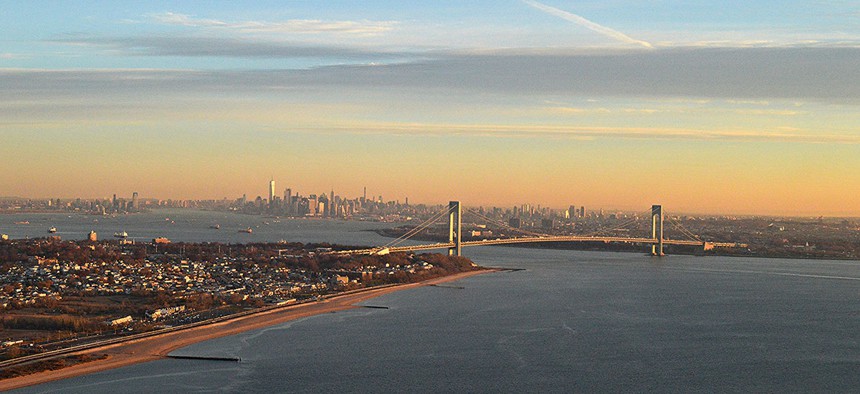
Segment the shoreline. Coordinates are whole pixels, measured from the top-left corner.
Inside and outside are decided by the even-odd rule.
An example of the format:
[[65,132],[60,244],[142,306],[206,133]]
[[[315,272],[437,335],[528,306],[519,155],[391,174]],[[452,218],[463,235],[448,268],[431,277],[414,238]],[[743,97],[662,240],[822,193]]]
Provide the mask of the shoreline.
[[24,376],[0,380],[0,391],[6,391],[79,376],[166,358],[169,353],[177,349],[196,343],[237,334],[316,315],[359,308],[356,304],[376,297],[398,291],[450,282],[481,274],[500,271],[490,268],[459,273],[420,282],[365,290],[331,297],[319,302],[294,305],[253,314],[215,323],[140,339],[84,350],[69,355],[103,353],[108,355],[106,359],[92,361],[57,370],[39,372]]

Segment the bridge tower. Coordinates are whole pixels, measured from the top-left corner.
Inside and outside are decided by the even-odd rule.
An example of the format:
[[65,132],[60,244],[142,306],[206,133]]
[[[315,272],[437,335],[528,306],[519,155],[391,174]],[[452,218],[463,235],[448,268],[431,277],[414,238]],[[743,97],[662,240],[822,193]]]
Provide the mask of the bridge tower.
[[461,210],[460,201],[449,201],[449,243],[453,243],[455,245],[448,249],[448,256],[461,256],[461,228],[462,230],[461,221],[462,212]]
[[652,229],[652,238],[656,240],[656,244],[652,244],[652,249],[651,254],[654,256],[663,256],[663,224],[662,205],[652,205],[651,215]]

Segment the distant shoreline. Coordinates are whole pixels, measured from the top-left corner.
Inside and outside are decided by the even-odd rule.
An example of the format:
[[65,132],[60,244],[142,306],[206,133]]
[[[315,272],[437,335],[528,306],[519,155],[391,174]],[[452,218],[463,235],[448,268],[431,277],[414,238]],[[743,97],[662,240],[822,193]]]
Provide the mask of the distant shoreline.
[[169,353],[177,349],[196,343],[249,331],[321,314],[347,310],[362,307],[354,305],[366,300],[397,291],[450,282],[481,274],[500,271],[490,268],[464,272],[414,283],[368,289],[329,297],[319,302],[306,303],[269,310],[215,323],[140,339],[85,350],[71,354],[82,354],[101,353],[108,354],[107,358],[75,365],[63,369],[39,372],[24,376],[0,380],[0,392],[93,373],[166,358]]

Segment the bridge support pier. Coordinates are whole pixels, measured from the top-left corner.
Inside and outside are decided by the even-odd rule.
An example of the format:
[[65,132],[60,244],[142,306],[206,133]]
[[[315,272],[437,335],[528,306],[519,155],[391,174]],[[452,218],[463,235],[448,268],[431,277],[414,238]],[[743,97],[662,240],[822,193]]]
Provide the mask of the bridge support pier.
[[651,254],[654,256],[663,256],[663,224],[662,205],[652,205],[651,219],[652,223],[652,237],[656,242],[652,246]]
[[448,249],[448,256],[461,256],[461,228],[462,230],[461,219],[462,213],[460,203],[459,201],[449,201],[449,243],[453,243],[455,245]]

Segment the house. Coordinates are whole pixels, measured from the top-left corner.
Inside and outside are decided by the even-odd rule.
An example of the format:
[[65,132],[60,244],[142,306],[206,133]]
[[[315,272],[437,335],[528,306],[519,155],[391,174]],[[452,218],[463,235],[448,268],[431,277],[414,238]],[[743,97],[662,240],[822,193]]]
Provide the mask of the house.
[[124,317],[108,321],[108,322],[105,323],[110,326],[117,326],[122,325],[129,324],[133,322],[133,318],[129,315],[129,316]]

